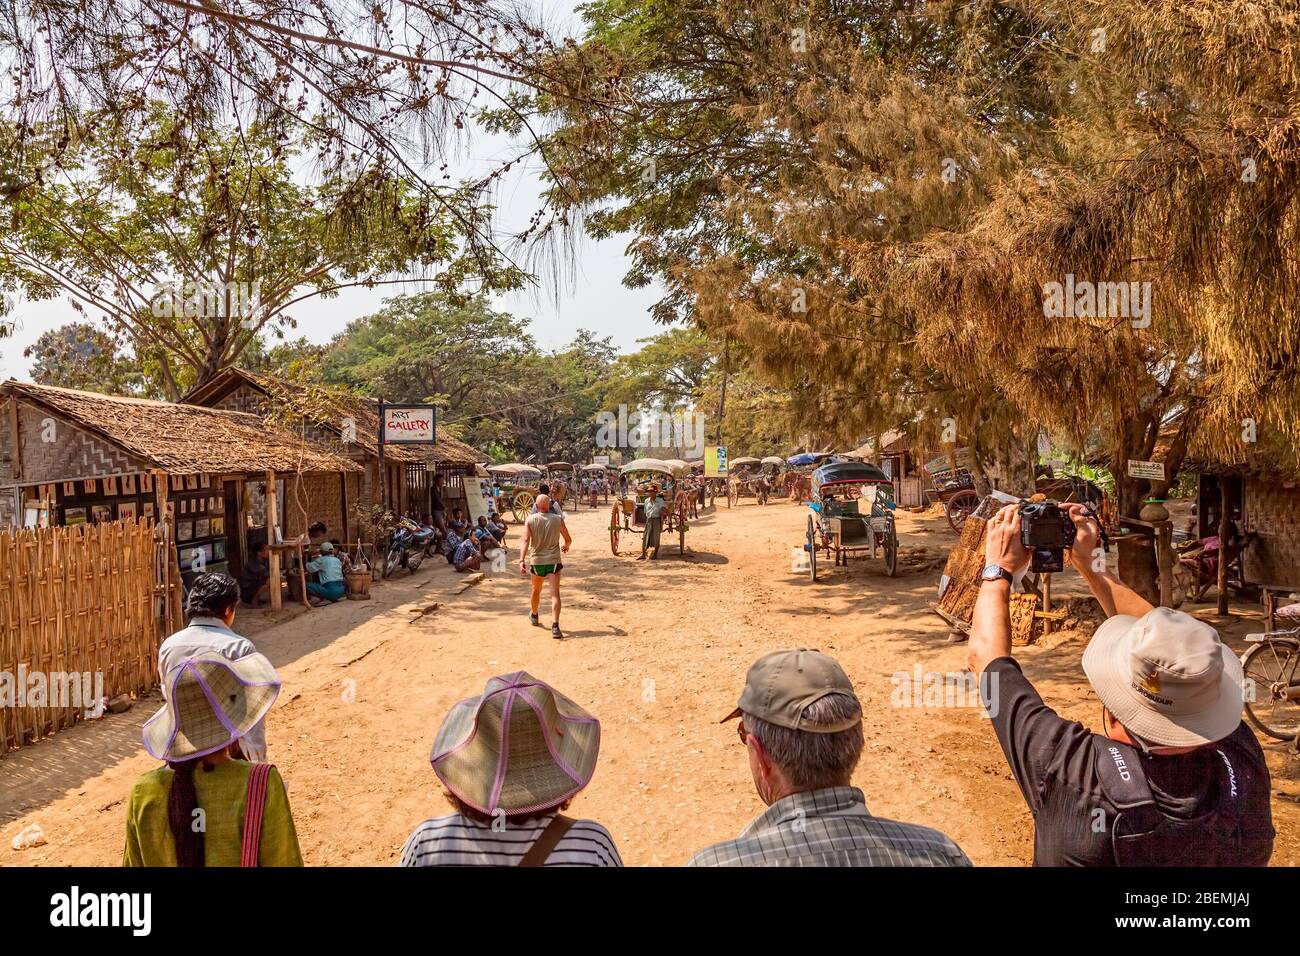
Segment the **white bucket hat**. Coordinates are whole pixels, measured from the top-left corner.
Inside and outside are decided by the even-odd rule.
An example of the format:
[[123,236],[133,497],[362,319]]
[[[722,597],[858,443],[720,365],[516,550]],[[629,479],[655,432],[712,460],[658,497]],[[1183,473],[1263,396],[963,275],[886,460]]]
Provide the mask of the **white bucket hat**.
[[1139,618],[1116,614],[1098,628],[1083,655],[1082,667],[1104,706],[1128,731],[1150,744],[1174,747],[1197,746],[1223,739],[1239,727],[1244,699],[1244,675],[1241,663],[1211,627],[1184,612],[1158,607]]

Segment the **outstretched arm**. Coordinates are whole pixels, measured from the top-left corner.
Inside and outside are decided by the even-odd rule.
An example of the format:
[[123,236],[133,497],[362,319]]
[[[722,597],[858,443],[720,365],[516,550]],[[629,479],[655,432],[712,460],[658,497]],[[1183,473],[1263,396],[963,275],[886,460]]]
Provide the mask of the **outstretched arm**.
[[[1011,582],[1001,579],[982,582],[973,614],[967,665],[978,677],[993,660],[1012,655],[1009,605]],[[1003,506],[989,521],[986,533],[985,564],[996,564],[1012,574],[1018,573],[1028,565],[1030,554],[1020,541],[1021,521],[1017,503]]]
[[1079,504],[1065,505],[1076,527],[1076,538],[1069,555],[1071,563],[1084,579],[1108,617],[1122,614],[1140,617],[1153,610],[1153,605],[1107,570],[1101,543],[1099,523]]

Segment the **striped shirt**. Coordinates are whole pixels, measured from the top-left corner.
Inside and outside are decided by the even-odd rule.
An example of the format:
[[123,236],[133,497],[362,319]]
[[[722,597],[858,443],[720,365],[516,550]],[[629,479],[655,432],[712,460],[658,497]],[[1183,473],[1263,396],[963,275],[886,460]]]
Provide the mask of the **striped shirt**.
[[[405,844],[399,865],[405,867],[448,866],[516,866],[556,814],[553,812],[525,823],[508,824],[498,829],[491,823],[481,823],[458,814],[427,820],[418,826]],[[611,837],[604,827],[592,820],[577,820],[560,840],[546,861],[544,866],[595,867],[621,867],[623,863]]]
[[686,865],[710,867],[731,866],[941,866],[948,867],[972,865],[961,849],[945,834],[927,827],[874,817],[867,810],[863,793],[854,787],[834,787],[792,794],[775,802],[745,829],[737,840],[716,844],[697,853]]

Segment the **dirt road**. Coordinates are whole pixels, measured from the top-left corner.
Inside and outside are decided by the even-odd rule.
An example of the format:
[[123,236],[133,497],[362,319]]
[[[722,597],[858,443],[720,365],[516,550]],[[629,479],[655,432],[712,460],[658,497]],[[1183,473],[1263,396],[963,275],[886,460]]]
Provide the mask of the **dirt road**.
[[[838,657],[854,681],[864,705],[868,745],[855,779],[874,813],[936,826],[952,835],[977,865],[1023,865],[1031,861],[1031,820],[988,726],[974,707],[901,706],[894,674],[963,672],[965,648],[945,643],[946,628],[926,607],[938,578],[935,570],[886,578],[878,561],[828,569],[816,585],[790,572],[790,548],[801,541],[807,510],[781,501],[762,508],[746,498],[737,509],[720,508],[691,523],[688,558],[677,557],[675,539],[658,562],[635,562],[626,537],[621,558],[610,555],[605,511],[570,514],[576,548],[566,559],[563,643],[527,623],[526,583],[516,572],[487,578],[471,588],[442,561],[431,562],[415,577],[377,587],[373,603],[348,602],[297,617],[253,637],[284,677],[284,691],[267,723],[272,757],[286,778],[306,861],[312,865],[390,865],[416,822],[448,810],[427,760],[436,727],[452,702],[479,692],[488,676],[523,669],[556,685],[603,720],[603,751],[594,781],[571,810],[606,824],[628,865],[679,865],[701,846],[734,836],[761,811],[734,728],[717,722],[733,707],[749,663],[763,651],[792,646],[818,647]],[[139,745],[139,727],[159,704],[147,698],[127,714],[80,727],[0,759],[0,864],[113,865],[120,863],[125,799],[135,776],[155,765]],[[1064,637],[1018,655],[1044,696],[1069,717],[1096,724],[1098,705],[1078,668],[1083,639]],[[1278,865],[1300,864],[1300,806],[1286,798],[1274,800]],[[923,546],[946,550],[954,540],[939,521],[901,514],[903,552]],[[1275,789],[1300,792],[1295,763],[1271,746]],[[49,843],[20,853],[9,848],[12,836],[32,821],[42,824]]]

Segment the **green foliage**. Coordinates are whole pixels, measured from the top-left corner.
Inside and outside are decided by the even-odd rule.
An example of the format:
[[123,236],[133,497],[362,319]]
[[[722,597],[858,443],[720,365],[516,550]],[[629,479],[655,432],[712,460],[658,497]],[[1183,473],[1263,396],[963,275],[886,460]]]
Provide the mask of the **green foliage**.
[[31,345],[24,350],[23,356],[33,360],[30,371],[33,380],[40,384],[112,394],[121,394],[152,398],[161,397],[159,389],[133,357],[123,355],[116,340],[102,328],[86,322],[74,322],[45,332]]
[[[463,245],[465,225],[399,168],[378,159],[359,168],[327,172],[310,185],[295,173],[326,145],[309,134],[293,139],[261,126],[206,130],[184,118],[155,110],[140,128],[90,127],[60,152],[59,176],[37,177],[10,197],[6,232],[0,235],[0,284],[18,283],[33,300],[67,292],[79,311],[103,315],[115,334],[158,363],[169,394],[175,397],[188,385],[205,381],[226,365],[240,362],[258,338],[279,339],[296,326],[301,302],[351,286],[374,287],[397,275],[425,277],[447,295],[458,295],[470,281],[484,289],[515,288],[521,273]],[[18,153],[0,161],[0,180],[23,181]],[[208,299],[190,293],[198,289],[217,291]]]

